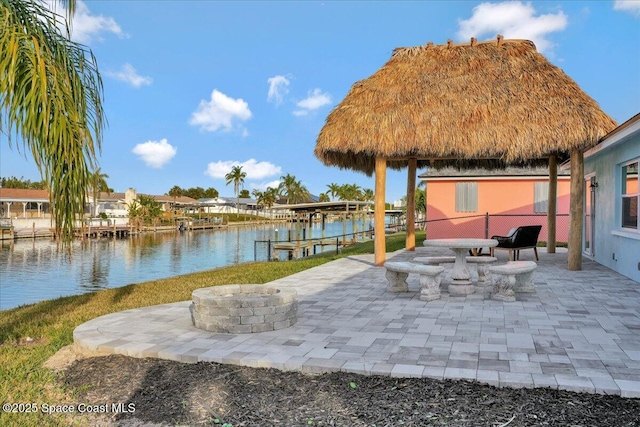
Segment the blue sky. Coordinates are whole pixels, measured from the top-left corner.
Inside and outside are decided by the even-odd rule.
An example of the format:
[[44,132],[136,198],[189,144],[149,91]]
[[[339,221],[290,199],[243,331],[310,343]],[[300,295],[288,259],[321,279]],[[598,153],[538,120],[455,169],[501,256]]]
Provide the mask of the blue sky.
[[[394,48],[428,43],[466,42],[473,36],[482,41],[503,33],[504,37],[533,39],[539,51],[568,74],[620,124],[640,111],[640,1],[583,1],[495,2],[456,1],[392,2],[284,1],[280,2],[150,1],[80,1],[74,21],[72,38],[89,46],[96,56],[104,82],[104,105],[109,125],[105,130],[100,165],[114,191],[136,188],[139,193],[164,194],[173,186],[215,188],[224,196],[233,196],[233,185],[226,186],[223,176],[235,165],[242,165],[247,174],[244,187],[250,189],[276,185],[281,175],[294,174],[314,195],[327,191],[327,183],[355,183],[364,188],[374,188],[374,177],[323,165],[313,154],[316,138],[329,112],[344,98],[352,84],[373,74],[389,59]],[[40,179],[31,158],[9,147],[6,135],[0,135],[0,175]],[[401,198],[406,190],[406,172],[389,172],[387,179],[387,202]]]

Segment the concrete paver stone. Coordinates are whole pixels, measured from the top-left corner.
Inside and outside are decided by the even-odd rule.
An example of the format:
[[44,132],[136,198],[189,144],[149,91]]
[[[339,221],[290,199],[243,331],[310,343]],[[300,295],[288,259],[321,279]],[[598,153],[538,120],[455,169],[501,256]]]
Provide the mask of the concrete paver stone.
[[[295,288],[298,301],[297,323],[288,328],[273,331],[243,334],[215,333],[193,327],[189,301],[129,310],[99,317],[77,327],[74,332],[75,345],[91,351],[140,357],[155,357],[189,363],[201,361],[292,370],[315,374],[340,371],[369,375],[464,379],[505,387],[548,387],[574,391],[640,398],[640,288],[640,284],[585,258],[582,271],[567,271],[565,250],[558,248],[556,255],[540,252],[534,279],[535,289],[532,293],[516,293],[516,302],[492,301],[490,291],[451,297],[444,287],[439,300],[421,302],[419,276],[411,273],[407,280],[409,292],[389,293],[384,268],[373,266],[373,255],[347,257],[268,283],[276,288]],[[399,251],[388,254],[388,261],[410,262],[417,254],[428,256],[449,255],[445,249],[420,247],[416,252]],[[443,283],[452,280],[443,273]]]

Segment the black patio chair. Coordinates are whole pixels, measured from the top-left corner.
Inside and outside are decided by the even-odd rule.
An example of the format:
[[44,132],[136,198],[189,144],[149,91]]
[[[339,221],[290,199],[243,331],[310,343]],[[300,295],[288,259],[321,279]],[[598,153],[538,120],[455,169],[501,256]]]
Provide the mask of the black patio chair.
[[491,239],[495,239],[499,242],[497,246],[490,248],[490,255],[494,257],[494,250],[509,250],[509,259],[514,261],[519,259],[520,250],[525,249],[533,249],[537,261],[539,260],[537,250],[537,242],[542,226],[540,225],[530,225],[528,226],[521,226],[511,230],[507,236],[492,236]]

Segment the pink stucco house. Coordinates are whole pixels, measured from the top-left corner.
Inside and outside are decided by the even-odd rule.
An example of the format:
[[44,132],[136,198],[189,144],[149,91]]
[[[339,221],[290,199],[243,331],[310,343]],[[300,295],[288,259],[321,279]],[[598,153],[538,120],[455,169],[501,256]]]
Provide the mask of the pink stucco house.
[[[549,177],[547,168],[508,168],[490,171],[474,169],[457,171],[453,169],[429,170],[418,177],[426,183],[426,202],[427,238],[469,237],[490,237],[494,235],[505,235],[511,228],[523,225],[542,225],[539,241],[547,241],[547,208]],[[557,196],[557,223],[556,238],[557,242],[566,242],[568,237],[570,178],[567,172],[560,171],[558,175]]]

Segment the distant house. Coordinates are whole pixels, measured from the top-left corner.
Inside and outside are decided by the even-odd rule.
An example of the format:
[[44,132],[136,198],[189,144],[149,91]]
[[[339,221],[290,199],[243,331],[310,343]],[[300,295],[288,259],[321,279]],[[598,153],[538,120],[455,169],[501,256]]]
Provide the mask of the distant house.
[[[485,170],[475,169],[459,171],[451,168],[429,170],[418,177],[426,182],[426,202],[427,238],[473,237],[490,237],[494,235],[505,235],[511,228],[523,225],[543,225],[539,240],[547,241],[547,216],[549,180],[548,168],[517,168],[511,167],[503,170]],[[559,243],[568,241],[570,177],[567,172],[560,171],[558,175],[557,196],[557,222],[556,239]]]
[[[98,207],[97,212],[106,214],[109,217],[128,217],[128,212],[129,206],[132,201],[137,199],[139,195],[135,189],[130,188],[124,193],[112,193],[100,192],[98,200]],[[153,198],[156,202],[160,203],[162,211],[169,212],[179,209],[192,209],[197,210],[200,204],[198,200],[186,196],[174,197],[166,195],[144,195]]]
[[174,197],[167,195],[149,195],[157,202],[161,204],[162,210],[167,212],[179,210],[188,211],[192,213],[196,213],[200,211],[201,207],[201,203],[196,199],[186,196]]
[[[257,207],[257,200],[250,198],[241,198],[237,199],[233,197],[216,197],[218,198],[200,199],[199,201],[203,207],[203,212],[212,213],[236,213],[237,208],[244,213],[248,212],[256,211]],[[238,206],[236,208],[236,202],[238,202]]]
[[0,188],[0,218],[43,218],[48,216],[50,212],[49,194],[47,190],[31,189]]
[[[50,209],[49,194],[47,190],[0,188],[0,218],[26,219],[50,217]],[[100,193],[97,199],[97,210],[93,208],[93,197],[90,193],[87,198],[86,214],[93,212],[98,214],[103,213],[110,217],[128,217],[128,204],[139,197],[135,189],[131,188],[124,192]],[[168,212],[174,209],[192,208],[198,210],[199,202],[192,198],[184,196],[175,198],[165,195],[148,195],[161,204],[162,210]]]
[[[110,193],[100,192],[97,200],[98,206],[96,210],[94,210],[98,215],[103,213],[110,217],[128,217],[127,197],[127,193],[117,192]],[[133,200],[137,197],[134,189],[130,200]],[[93,199],[90,197],[90,203],[93,203]]]
[[583,250],[585,256],[640,283],[640,225],[638,221],[638,206],[640,202],[640,179],[638,173],[640,165],[640,113],[607,134],[596,147],[585,152],[584,175],[584,186],[585,190]]

